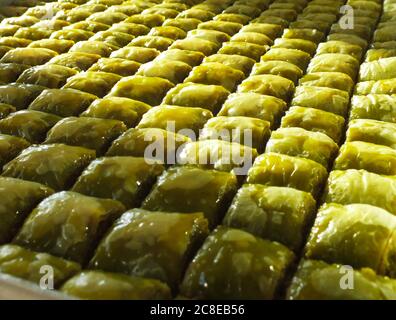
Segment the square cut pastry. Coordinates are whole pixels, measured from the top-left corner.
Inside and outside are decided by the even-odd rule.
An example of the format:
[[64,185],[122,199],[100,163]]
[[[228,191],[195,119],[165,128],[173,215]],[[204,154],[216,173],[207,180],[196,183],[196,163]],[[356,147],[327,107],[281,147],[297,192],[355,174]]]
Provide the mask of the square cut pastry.
[[15,63],[28,65],[33,66],[37,65],[41,65],[47,62],[58,54],[54,51],[49,49],[41,48],[17,48],[7,52],[0,60],[1,63]]
[[185,82],[189,82],[205,84],[212,85],[221,85],[226,89],[230,91],[234,91],[239,83],[245,78],[244,73],[238,70],[220,63],[212,62],[214,63],[204,63],[199,66],[195,67],[190,74],[185,80]]
[[116,48],[120,48],[127,45],[128,44],[134,39],[134,36],[127,33],[114,31],[102,31],[97,33],[92,37],[91,37],[89,41],[95,41],[102,42],[110,46],[109,49],[110,49],[112,53]]
[[319,44],[317,52],[318,55],[325,54],[330,54],[335,53],[346,54],[350,55],[360,61],[363,55],[363,48],[358,45],[342,41],[332,40],[334,41],[329,41]]
[[71,68],[75,69],[80,72],[85,71],[91,67],[94,63],[98,61],[101,57],[100,55],[78,52],[72,52],[68,53],[61,54],[55,57],[48,62],[48,64],[53,64]]
[[134,277],[116,273],[97,271],[84,271],[79,273],[64,283],[60,290],[67,295],[80,299],[95,300],[150,300],[171,299],[171,293],[168,286],[157,280],[138,277]]
[[77,74],[77,71],[68,67],[52,64],[47,65],[37,66],[25,70],[18,78],[16,82],[21,83],[39,85],[49,88],[61,88],[66,82],[68,78],[73,76]]
[[95,197],[106,198],[117,200],[124,204],[125,208],[131,208],[139,206],[141,202],[148,193],[151,187],[155,182],[156,178],[161,174],[164,169],[163,165],[157,163],[149,164],[144,158],[130,157],[107,157],[98,159],[94,161],[86,168],[73,187],[72,191]]
[[40,22],[35,23],[32,27],[33,28],[42,29],[40,30],[46,29],[50,31],[50,34],[55,31],[63,29],[65,27],[71,26],[70,25],[70,23],[66,21],[54,17],[50,19],[45,19],[40,21]]
[[293,21],[297,18],[297,14],[296,10],[292,9],[278,9],[270,7],[270,8],[261,13],[260,17],[264,17],[269,16],[284,18],[282,19],[289,21]]
[[45,89],[30,105],[28,110],[34,110],[49,113],[63,117],[76,116],[88,108],[88,107],[97,97],[91,94],[83,92],[78,90],[72,89]]
[[121,58],[101,58],[87,70],[89,71],[97,71],[115,74],[124,77],[131,76],[135,74],[138,70],[140,68],[141,64],[137,62]]
[[86,21],[90,21],[102,23],[110,26],[111,25],[115,23],[117,23],[127,19],[129,17],[125,14],[120,12],[112,12],[107,11],[103,12],[100,12],[94,13],[89,16]]
[[263,75],[267,74],[280,76],[290,80],[295,84],[297,83],[299,78],[303,77],[303,71],[297,66],[289,62],[283,61],[265,61],[267,62],[256,63],[252,71],[251,75]]
[[245,231],[224,227],[219,227],[208,237],[188,267],[180,288],[180,293],[187,298],[196,299],[274,299],[279,295],[279,291],[289,268],[293,262],[295,257],[291,251],[279,243],[261,239]]
[[0,83],[2,84],[6,84],[10,83],[15,82],[18,78],[25,70],[30,68],[30,66],[16,63],[0,63]]
[[179,17],[181,18],[169,19],[165,20],[165,21],[162,26],[165,27],[176,27],[186,32],[196,29],[199,24],[202,21],[194,18],[183,18]]
[[291,10],[292,9],[299,13],[302,11],[307,3],[305,0],[301,1],[297,1],[295,4],[293,1],[286,0],[286,1],[275,2],[270,5],[269,8],[272,9],[287,9]]
[[226,33],[220,31],[212,30],[201,29],[197,29],[189,32],[188,31],[187,37],[190,38],[195,38],[207,40],[212,42],[218,45],[220,47],[222,43],[230,40],[230,36]]
[[159,105],[166,94],[173,86],[175,85],[168,80],[157,77],[136,76],[132,76],[123,78],[113,87],[109,94],[109,96],[125,97],[143,102],[151,106],[155,106]]
[[[172,9],[180,12],[188,9],[190,5],[182,3],[178,1],[175,2],[167,2],[155,5],[155,8],[161,8]],[[190,2],[192,1],[188,1],[186,2]],[[148,5],[150,5],[149,3]]]
[[344,118],[336,114],[321,110],[317,109],[294,106],[290,108],[282,118],[281,127],[286,128],[298,127],[307,130],[315,132],[319,132],[325,134],[332,139],[338,144],[340,142],[343,132],[345,122]]
[[347,114],[349,103],[349,94],[345,91],[337,89],[323,87],[309,86],[298,86],[295,91],[293,99],[291,103],[292,106],[300,106],[302,107],[318,109],[336,114],[345,117]]
[[[367,48],[368,44],[367,40],[363,39],[360,37],[356,35],[340,33],[332,33],[334,34],[330,34],[327,38],[328,41],[341,41],[357,45],[361,47],[364,51]],[[373,47],[375,44],[374,42]]]
[[[267,6],[266,1],[252,1],[251,5],[246,5],[241,3],[239,4],[237,0],[237,3],[235,3],[227,8],[222,12],[227,13],[229,13],[245,15],[251,17],[255,17],[259,15],[261,11],[260,9],[264,9]],[[259,3],[259,2],[261,2],[261,7]]]
[[176,10],[169,8],[162,8],[155,6],[156,7],[149,8],[143,11],[142,13],[143,15],[150,14],[159,14],[165,17],[166,18],[175,18],[180,12]]
[[224,43],[220,50],[217,52],[220,54],[234,55],[238,55],[250,58],[256,61],[259,61],[261,56],[263,56],[267,51],[269,47],[266,45],[260,45],[252,43],[249,43],[241,41],[233,41]]
[[201,21],[199,22],[212,20],[215,16],[215,13],[208,10],[205,10],[197,8],[190,8],[180,13],[176,18],[177,19],[195,19]]
[[[354,288],[347,290],[340,288],[339,284],[345,271],[345,266],[341,264],[328,264],[322,261],[303,259],[300,263],[298,268],[287,291],[286,299],[291,300],[393,300],[396,292],[396,281],[387,277],[378,276],[374,271],[369,268],[363,268],[359,270],[353,270],[354,284]],[[323,279],[318,287],[317,279]],[[328,290],[331,286],[332,290]]]
[[283,31],[282,38],[289,39],[302,39],[311,41],[314,43],[318,44],[323,41],[324,35],[325,37],[324,33],[315,28],[311,29],[312,28],[289,28],[291,29],[286,29]]
[[83,117],[68,117],[58,122],[48,133],[45,142],[46,144],[61,143],[73,146],[79,146],[95,150],[98,155],[102,155],[106,152],[112,141],[119,137],[126,129],[125,124],[117,120]]
[[[359,36],[359,37],[368,41],[371,39],[372,33],[372,27],[365,25],[354,23],[353,29],[345,28],[339,24],[333,24],[330,30],[330,34],[335,33],[341,33],[354,35]],[[374,35],[374,41],[378,41],[377,40]]]
[[61,144],[32,146],[24,150],[14,159],[5,165],[2,176],[16,178],[41,183],[55,190],[63,190],[71,187],[75,180],[83,170],[95,157],[95,151],[80,147],[69,146]]
[[248,23],[251,19],[251,17],[242,14],[230,13],[222,13],[215,16],[216,17],[212,20],[217,21],[221,21],[237,23],[244,25]]
[[142,119],[136,128],[158,128],[186,135],[188,136],[193,135],[191,138],[196,138],[200,129],[202,129],[205,124],[213,115],[208,109],[174,106],[162,105],[151,109],[143,115]]
[[377,207],[365,204],[352,204],[343,206],[343,205],[332,203],[325,204],[320,208],[306,246],[304,255],[308,258],[321,260],[330,263],[338,263],[351,266],[355,268],[369,267],[379,274],[394,277],[396,273],[396,264],[393,258],[396,250],[396,236],[394,230],[396,227],[396,217],[389,212]]
[[187,214],[168,212],[149,211],[140,209],[132,209],[121,216],[100,243],[90,263],[90,268],[120,273],[159,280],[169,285],[173,291],[176,291],[188,262],[196,250],[201,244],[208,233],[207,221],[200,212],[196,213],[191,212]]
[[[374,33],[373,43],[374,42],[380,42],[395,41],[396,39],[396,38],[393,31],[394,31],[394,25],[393,25],[390,23],[384,23],[383,25],[379,25],[377,29]],[[18,29],[17,34],[19,31]]]
[[283,29],[282,26],[275,24],[256,23],[252,23],[243,27],[240,31],[243,32],[250,32],[259,33],[267,36],[271,39],[273,40],[277,38],[281,35]]
[[278,38],[280,39],[276,39],[273,48],[282,48],[299,50],[307,53],[311,56],[315,55],[317,48],[317,44],[309,40],[299,39]]
[[123,21],[126,23],[131,23],[140,24],[145,26],[149,28],[151,28],[162,25],[165,20],[165,17],[159,14],[135,14]]
[[223,225],[243,230],[265,239],[279,242],[294,251],[299,250],[304,242],[306,232],[315,212],[316,207],[316,203],[311,194],[293,188],[281,187],[273,187],[254,184],[247,184],[240,189],[234,199],[223,221]]
[[282,27],[282,29],[287,27],[288,26],[290,22],[280,17],[274,16],[260,16],[251,21],[252,24],[257,24],[255,23],[262,24],[271,24],[278,25]]
[[322,188],[326,181],[327,175],[326,168],[314,161],[308,159],[273,153],[265,153],[257,158],[253,166],[249,171],[247,179],[247,183],[254,184],[262,184],[268,186],[272,186],[289,187],[310,193],[316,198],[321,194]]
[[211,41],[199,38],[185,38],[187,39],[183,39],[175,41],[170,47],[170,49],[176,49],[199,52],[206,56],[209,56],[215,53],[219,48],[219,46],[215,43]]
[[6,163],[10,161],[18,155],[22,150],[27,148],[30,146],[29,142],[22,138],[14,136],[4,134],[0,134],[0,173],[2,170],[2,168]]
[[186,37],[187,35],[186,31],[178,27],[174,26],[158,26],[160,27],[156,27],[152,28],[148,35],[151,36],[159,36],[169,38],[175,40],[182,39]]
[[387,122],[396,123],[396,96],[389,95],[383,94],[371,94],[364,96],[353,96],[351,102],[350,120],[361,119],[369,119],[382,121]]
[[68,52],[86,53],[98,55],[102,57],[107,57],[114,51],[118,49],[118,47],[104,42],[91,40],[86,40],[88,41],[81,41],[76,43]]
[[189,82],[187,83],[179,84],[170,90],[169,90],[161,104],[169,105],[173,105],[189,107],[196,108],[204,108],[209,110],[213,113],[216,114],[230,93],[228,90],[221,86],[217,85],[198,84]]
[[248,57],[246,57],[239,55],[218,54],[214,54],[214,55],[207,57],[204,59],[204,63],[220,63],[227,66],[231,67],[235,69],[243,72],[246,78],[250,73],[252,68],[256,61]]
[[151,77],[157,77],[162,78],[168,80],[174,84],[182,83],[189,74],[192,69],[189,65],[181,61],[174,61],[162,59],[156,60],[145,64],[141,66],[136,75]]
[[346,91],[350,96],[354,87],[354,81],[347,74],[339,72],[313,72],[303,76],[299,81],[299,85],[301,86],[318,87],[322,87],[336,89]]
[[374,173],[386,175],[396,175],[396,150],[389,147],[361,141],[354,141],[352,142],[347,142],[341,147],[340,152],[334,164],[334,170],[363,169]]
[[284,154],[297,157],[306,158],[315,161],[328,168],[338,152],[338,146],[332,139],[323,133],[310,131],[304,129],[302,128],[293,127],[289,128],[281,128],[272,132],[271,137],[266,146],[266,152]]
[[106,30],[111,27],[109,25],[98,22],[90,21],[81,21],[69,25],[63,28],[63,30],[70,30],[79,29],[89,31],[95,33],[105,30]]
[[132,127],[136,125],[140,120],[143,114],[147,112],[151,107],[148,105],[139,101],[134,100],[126,98],[118,97],[107,97],[102,99],[98,99],[93,102],[86,111],[79,116],[85,117],[89,117],[105,119],[110,119],[123,121],[127,127]]
[[[17,16],[13,17],[5,18],[2,23],[6,24],[10,24],[17,25],[23,27],[27,27],[31,26],[36,23],[40,21],[38,18],[32,16],[28,16],[22,15],[24,16]],[[8,9],[12,9],[12,7],[8,7]]]
[[272,96],[281,99],[286,102],[290,100],[293,95],[295,87],[293,81],[278,75],[264,74],[266,75],[255,75],[248,78],[242,82],[238,88],[238,93],[255,93]]
[[267,141],[270,135],[270,123],[267,121],[254,118],[239,116],[218,116],[208,120],[200,134],[200,140],[211,139],[218,139],[233,142],[237,142],[244,145],[257,149],[259,153],[263,152]]
[[225,140],[211,139],[209,140],[202,140],[189,143],[182,148],[178,157],[178,164],[183,165],[188,164],[198,166],[204,168],[214,169],[227,172],[233,172],[238,175],[242,176],[246,175],[258,154],[257,150],[249,146],[246,146],[236,142],[232,142]]
[[386,146],[396,149],[396,124],[381,121],[364,119],[359,119],[350,121],[346,135],[346,141],[363,141]]
[[278,122],[287,106],[286,102],[280,99],[275,97],[252,92],[247,92],[243,93],[235,93],[230,95],[223,105],[217,116],[239,116],[255,118],[270,122],[271,127]]
[[157,56],[158,56],[160,52],[157,49],[140,47],[134,47],[129,46],[122,48],[115,51],[110,55],[110,58],[120,58],[129,60],[134,61],[140,63],[146,63],[152,60]]
[[134,36],[134,37],[147,34],[150,30],[151,29],[146,26],[141,24],[132,23],[120,22],[121,23],[113,24],[110,29],[107,30],[110,32],[121,32]]
[[[320,22],[324,24],[325,23],[329,24],[330,23],[335,23],[337,20],[337,15],[333,13],[328,12],[330,13],[322,12],[324,13],[310,12],[304,12],[300,14],[299,14],[297,18],[297,21],[304,21],[310,20],[314,22]],[[322,25],[321,23],[320,26]]]
[[93,8],[87,9],[89,8],[83,8],[77,7],[70,10],[62,10],[55,15],[56,19],[61,19],[70,23],[74,23],[85,20],[87,18],[93,13],[97,11],[89,11]]
[[38,183],[11,178],[5,177],[0,177],[0,194],[2,198],[2,205],[0,208],[0,215],[1,219],[0,226],[0,244],[6,243],[12,240],[12,239],[16,234],[24,220],[35,206],[45,198],[53,194],[53,190]]
[[67,83],[63,86],[63,90],[69,88],[79,90],[85,92],[90,93],[99,97],[105,96],[111,89],[122,77],[116,74],[98,71],[97,72],[87,71],[78,74],[68,79]]
[[4,20],[0,26],[0,36],[2,37],[13,36],[17,30],[21,28],[21,26],[14,24],[12,24],[4,23]]
[[167,50],[170,45],[174,42],[174,40],[170,38],[160,36],[156,36],[144,35],[138,37],[131,41],[131,42],[128,46],[144,47],[148,48],[152,48],[162,52],[163,51]]
[[167,164],[176,164],[176,155],[179,151],[179,148],[190,140],[187,136],[173,132],[167,131],[163,129],[153,128],[144,128],[138,129],[134,128],[128,130],[122,135],[114,141],[107,153],[106,156],[125,156],[144,157],[148,162],[153,163],[159,162]]
[[[260,58],[262,62],[269,61],[283,61],[291,63],[299,67],[302,71],[306,69],[312,57],[307,53],[303,51],[297,49],[279,48],[273,48]],[[321,69],[316,71],[322,71]]]
[[392,95],[396,94],[396,77],[391,79],[380,80],[374,81],[366,81],[357,83],[356,87],[355,88],[355,95],[359,95],[380,94],[385,94]]
[[102,236],[112,224],[122,213],[125,209],[123,205],[117,201],[106,199],[102,199],[91,197],[68,191],[56,193],[42,201],[29,215],[13,242],[34,251],[44,252],[80,263],[85,264],[93,254],[94,249]]
[[193,67],[200,64],[204,58],[206,56],[202,53],[197,51],[193,51],[178,49],[168,49],[160,54],[159,56],[155,58],[155,61],[178,61],[183,62]]
[[273,40],[264,34],[255,32],[250,32],[244,31],[246,32],[240,32],[234,35],[231,39],[231,41],[236,42],[244,42],[259,45],[266,46],[264,45],[270,46],[273,44]]
[[68,29],[64,29],[62,30],[56,31],[51,34],[50,39],[69,40],[76,42],[87,40],[95,34],[91,31],[79,29],[72,29],[66,30]]
[[396,176],[386,176],[373,173],[363,170],[349,169],[344,171],[338,170],[332,171],[329,176],[324,195],[324,200],[329,203],[350,204],[358,203],[367,204],[381,208],[393,214],[396,214]]
[[294,21],[289,25],[290,29],[315,29],[326,34],[328,33],[332,25],[332,23],[328,21],[321,21],[317,19],[313,20],[309,19],[311,18],[307,18],[301,17],[303,18],[300,18],[296,21]]
[[0,40],[0,46],[4,46],[13,48],[26,47],[33,41],[31,40],[21,38],[13,37],[1,37]]
[[363,82],[364,81],[391,79],[396,77],[396,71],[395,73],[396,63],[396,58],[392,57],[390,58],[384,58],[376,61],[363,63],[361,66],[359,73],[359,81]]
[[231,173],[212,170],[206,170],[191,166],[181,166],[179,167],[171,167],[160,176],[153,188],[151,192],[144,201],[142,205],[142,209],[170,212],[180,212],[185,213],[198,212],[202,212],[208,221],[210,226],[213,227],[221,220],[229,204],[237,189],[237,180],[235,175]]
[[29,105],[45,88],[45,87],[37,85],[26,84],[16,83],[12,83],[5,85],[0,85],[0,103],[3,103],[11,105],[17,109],[17,110],[26,109]]
[[0,133],[5,134],[16,136],[20,137],[25,139],[31,143],[40,143],[44,141],[47,133],[61,118],[55,115],[33,110],[22,110],[9,115],[7,118],[0,120]]
[[45,253],[31,251],[20,246],[12,244],[7,244],[0,247],[0,271],[2,274],[6,274],[29,281],[37,285],[40,285],[43,274],[42,270],[47,270],[52,267],[54,287],[57,288],[66,280],[79,272],[81,267],[78,263],[70,261]]
[[33,40],[33,41],[38,40],[45,38],[47,38],[51,35],[52,31],[53,30],[43,28],[35,27],[23,27],[19,29],[18,29],[14,35],[14,37],[26,39]]
[[307,70],[307,73],[318,72],[339,72],[344,73],[348,75],[353,79],[355,79],[359,70],[359,61],[355,58],[349,54],[335,53],[328,53],[326,54],[322,54],[317,56],[312,59]]

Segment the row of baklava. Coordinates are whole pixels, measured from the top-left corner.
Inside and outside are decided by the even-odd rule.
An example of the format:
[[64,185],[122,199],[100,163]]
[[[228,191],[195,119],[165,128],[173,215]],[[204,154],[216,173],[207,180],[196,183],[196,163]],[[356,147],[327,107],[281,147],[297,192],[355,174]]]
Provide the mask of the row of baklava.
[[[93,169],[88,169],[87,173],[91,178],[83,177],[79,189],[83,193],[84,185],[90,188],[84,193],[94,193],[108,191],[108,181],[113,184],[116,198],[127,203],[125,208],[120,202],[89,197],[73,192],[56,193],[48,199],[43,199],[54,193],[53,188],[58,191],[70,188],[80,173],[95,157],[94,150],[60,144],[51,144],[28,148],[16,161],[18,169],[3,173],[3,175],[34,181],[30,182],[12,178],[1,178],[2,190],[7,193],[7,201],[3,207],[5,220],[2,224],[1,243],[7,242],[12,239],[31,210],[42,200],[49,203],[50,212],[42,226],[28,232],[29,239],[14,242],[39,252],[51,252],[54,256],[41,253],[35,253],[14,245],[2,246],[1,253],[2,271],[37,282],[39,275],[39,267],[44,264],[49,264],[55,267],[55,282],[56,288],[81,268],[78,264],[54,257],[59,256],[83,263],[93,251],[102,235],[126,208],[131,208],[138,205],[142,196],[147,193],[155,179],[163,171],[163,166],[159,164],[148,165],[143,158],[117,157],[104,159],[98,163],[92,163],[93,167],[97,167],[93,177],[89,174]],[[32,113],[27,117],[14,120],[13,127],[9,116],[3,124],[4,128],[14,128],[13,134],[22,135],[33,143],[40,142],[48,129],[63,117],[77,115],[84,110],[94,101],[101,103],[94,95],[73,89],[47,89],[32,103],[37,106],[30,108],[41,114],[35,118]],[[98,272],[78,274],[77,279],[86,278],[89,284],[84,290],[92,290],[100,280],[108,286],[100,291],[94,290],[86,297],[109,298],[124,297],[131,298],[169,298],[170,294],[168,287],[158,281]],[[114,121],[100,122],[93,118],[84,125],[69,123],[78,122],[78,118],[68,118],[69,122],[57,128],[60,135],[68,134],[66,143],[79,145],[84,142],[101,154],[101,149],[124,130],[122,122]],[[133,125],[138,117],[137,111],[144,112],[150,107],[142,102],[125,99],[114,103],[123,117]],[[3,145],[17,155],[17,148],[29,145],[14,137],[8,136]],[[185,219],[180,225],[181,232],[188,232],[196,219],[193,215]],[[58,87],[59,81],[49,72],[36,78],[45,81],[52,77],[56,81],[47,81]],[[111,172],[109,180],[95,190],[91,188],[99,183],[92,182],[97,178],[101,180]],[[43,232],[51,243],[44,244],[40,239],[33,240],[38,235],[36,231]],[[84,297],[84,292],[75,292],[79,288],[69,288],[69,293]],[[64,234],[67,242],[59,243],[56,237],[60,234]],[[177,222],[179,215],[175,215],[168,223]],[[204,231],[206,222],[203,218],[199,220]],[[163,232],[170,232],[162,222]],[[114,196],[107,194],[97,196],[108,198]],[[79,235],[73,231],[69,233],[73,229],[83,231]],[[26,99],[19,108],[27,107]],[[51,214],[58,223],[51,223]],[[130,113],[122,114],[130,106]],[[139,27],[130,23],[126,27]],[[149,31],[151,26],[141,26]],[[150,21],[150,15],[143,16]],[[180,264],[177,259],[171,263]],[[8,99],[16,99],[16,94]],[[2,98],[7,99],[6,91]],[[84,55],[77,54],[76,59]],[[173,238],[170,244],[176,244]],[[36,212],[41,212],[39,205]],[[37,222],[32,212],[31,217]],[[142,271],[137,275],[144,276]],[[66,64],[71,59],[65,59]],[[49,113],[44,117],[44,111]],[[46,187],[36,182],[42,182]],[[159,15],[151,15],[155,18]],[[70,132],[72,126],[74,131]]]
[[[73,188],[73,192],[56,193],[43,201],[28,217],[13,243],[41,252],[46,252],[85,264],[102,234],[126,208],[118,202],[83,196],[82,193],[106,198],[113,197],[125,202],[128,209],[138,205],[139,199],[147,192],[157,176],[164,170],[161,164],[147,164],[144,158],[122,157],[110,157],[93,161]],[[134,249],[125,256],[137,276],[160,279],[175,290],[189,257],[207,233],[207,221],[202,214],[167,214],[137,210],[126,214],[119,220],[121,235],[127,238],[130,233],[138,237],[129,241],[142,241],[139,251]],[[57,191],[68,189],[79,174],[95,157],[95,152],[84,148],[59,144],[51,144],[29,148],[6,168],[4,175],[43,183]],[[187,204],[200,199],[201,210],[208,216],[215,216],[224,211],[230,197],[236,190],[236,179],[232,174],[191,168],[178,168],[174,173],[168,172],[167,184],[171,183],[168,195],[164,199],[161,187],[151,196],[152,210],[157,210],[158,203],[177,202],[179,192],[199,176],[203,182],[186,194]],[[90,297],[105,297],[110,294],[121,296],[126,293],[128,297],[152,298],[169,297],[169,291],[166,286],[155,281],[96,272],[85,272],[65,286],[65,291],[80,296],[93,288],[98,279],[106,281],[110,288],[89,292]],[[7,177],[2,179],[1,183],[10,195],[10,201],[4,206],[25,213],[24,218],[45,197],[55,192],[39,184]],[[16,267],[20,257],[24,257],[26,267],[36,260],[36,265],[53,260],[51,264],[59,266],[59,284],[78,269],[76,265],[44,254],[35,254],[13,245],[3,247],[3,260],[6,265]],[[80,145],[82,139],[100,153],[98,148],[119,134],[120,126],[99,126],[83,129],[71,125],[58,131],[61,137],[68,133],[67,143]],[[91,262],[92,268],[131,274],[131,269],[124,269],[123,250],[130,250],[120,246],[111,248],[110,260],[104,259],[98,249],[98,259]],[[5,227],[5,238],[11,239],[24,219],[21,215],[12,215]],[[52,105],[55,111],[62,103],[64,112],[70,112],[67,96],[61,94],[69,89],[62,89],[52,96],[59,104]],[[25,194],[19,204],[15,199],[25,187],[32,196],[29,200]],[[80,95],[71,100],[86,104],[89,99]],[[88,285],[80,289],[78,279],[87,279]],[[42,216],[42,209],[47,212],[41,224],[37,218]],[[117,246],[112,237],[104,240]],[[177,213],[190,209],[182,205]],[[139,229],[143,234],[145,239],[139,240]],[[22,277],[25,269],[21,268],[18,275]],[[171,184],[180,175],[179,183]],[[151,207],[148,199],[144,207]],[[58,235],[65,235],[61,243]],[[181,248],[174,255],[173,248]],[[149,241],[152,237],[161,243]],[[37,278],[37,274],[32,274],[33,280]],[[168,248],[166,256],[162,250]],[[52,104],[42,103],[46,107]],[[11,268],[3,270],[10,272]]]
[[[353,81],[357,77],[358,66],[374,31],[383,8],[381,1],[348,1],[347,5],[354,9],[355,20],[351,28],[342,33],[352,39],[344,44],[328,41],[325,45],[332,50],[332,54],[336,59],[323,70],[332,74],[327,80],[324,73],[309,85],[331,87],[334,92],[330,95],[333,105],[327,110],[344,117],[349,113],[349,120],[345,141],[339,150],[334,148],[332,154],[328,153],[324,165],[332,166],[322,198],[322,202],[307,241],[300,264],[288,290],[287,297],[293,299],[395,299],[396,281],[383,276],[395,277],[396,266],[393,261],[395,249],[396,221],[395,216],[396,182],[395,175],[396,153],[393,148],[372,144],[381,140],[381,133],[389,137],[393,134],[386,129],[388,124],[383,125],[371,120],[356,120],[360,111],[375,100],[355,95],[352,99],[351,108],[349,112],[349,97],[352,93]],[[340,145],[343,139],[342,135],[344,119],[332,120],[330,115],[321,117],[319,122],[310,117],[310,129],[325,133]],[[360,88],[368,76],[367,71],[370,66],[365,63],[361,65],[355,93],[360,94]],[[342,283],[342,276],[347,273],[346,269],[353,272],[353,288]],[[345,81],[334,72],[341,72],[350,77]],[[335,109],[336,100],[341,101],[341,95],[346,102]],[[380,76],[388,70],[385,66],[376,75]],[[338,132],[337,139],[327,133]],[[339,29],[345,21],[340,21],[340,25],[331,29]],[[318,276],[324,277],[320,284],[318,282]],[[319,149],[320,143],[316,143],[314,148]],[[346,94],[341,94],[340,89],[344,90]],[[376,131],[379,135],[375,141]]]
[[[306,219],[315,210],[315,200],[307,193],[275,183],[250,181],[252,169],[250,169],[247,183],[239,189],[220,226],[211,233],[187,270],[180,292],[182,296],[199,299],[234,298],[257,299],[271,299],[278,298],[302,241]],[[316,47],[314,43],[306,40],[298,41],[302,34],[309,31],[302,27],[307,15],[314,14],[319,1],[275,1],[266,11],[249,25],[250,29],[268,36],[272,41],[265,44],[269,48],[263,48],[261,52],[250,49],[248,57],[253,58],[256,62],[250,74],[225,101],[218,115],[206,123],[195,148],[186,146],[180,158],[188,163],[196,163],[203,150],[216,147],[216,142],[215,135],[225,130],[236,130],[238,136],[232,136],[235,141],[246,145],[243,152],[234,144],[231,149],[235,154],[247,153],[246,147],[254,147],[249,159],[243,159],[248,162],[264,151],[271,129],[275,129],[279,124],[280,117],[286,109],[294,92],[294,85],[302,75]],[[218,170],[229,170],[245,163],[227,165],[225,161],[212,166]],[[252,141],[244,140],[243,133],[249,130],[253,133]],[[266,33],[270,25],[278,25],[279,31],[272,26],[272,33]],[[228,135],[216,138],[227,141]],[[223,143],[221,153],[228,151]],[[275,38],[280,35],[285,28],[281,38]],[[305,45],[303,50],[298,44]],[[262,156],[256,159],[256,165]],[[310,47],[307,53],[304,49]],[[260,169],[255,172],[264,172]],[[227,273],[222,271],[228,269]]]

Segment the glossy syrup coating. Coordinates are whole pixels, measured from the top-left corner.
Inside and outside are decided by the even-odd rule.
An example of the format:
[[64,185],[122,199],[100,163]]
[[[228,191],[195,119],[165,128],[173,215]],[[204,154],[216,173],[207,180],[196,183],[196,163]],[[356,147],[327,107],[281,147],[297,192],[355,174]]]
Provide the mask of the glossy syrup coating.
[[[293,253],[281,244],[260,239],[244,231],[223,227],[219,227],[209,236],[189,266],[180,288],[181,294],[189,298],[202,299],[213,299],[217,298],[228,299],[273,299],[276,295],[280,284],[294,258]],[[229,271],[224,273],[224,267]]]
[[99,245],[90,263],[91,268],[156,279],[167,283],[174,291],[182,277],[184,269],[192,255],[208,233],[207,222],[202,213],[191,213],[186,214],[167,212],[152,212],[140,209],[133,209],[123,214]]

